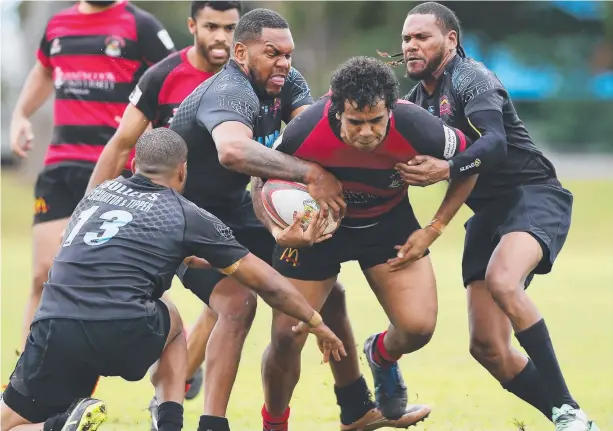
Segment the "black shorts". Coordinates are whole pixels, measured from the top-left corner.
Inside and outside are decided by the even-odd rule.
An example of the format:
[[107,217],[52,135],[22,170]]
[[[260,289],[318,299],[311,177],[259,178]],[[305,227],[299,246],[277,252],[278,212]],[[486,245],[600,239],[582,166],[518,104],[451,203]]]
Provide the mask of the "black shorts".
[[550,184],[538,184],[521,186],[491,202],[476,212],[465,224],[466,232],[462,265],[462,273],[465,286],[474,281],[484,280],[489,260],[503,235],[513,232],[528,232],[539,242],[543,251],[543,258],[533,272],[526,279],[525,285],[527,288],[535,274],[546,274],[550,272],[554,263],[566,240],[570,227],[573,199],[573,195],[555,181]]
[[[270,233],[257,218],[254,211],[249,193],[246,193],[240,205],[229,210],[217,210],[211,207],[210,212],[231,228],[237,241],[255,255],[267,263],[271,264],[275,241]],[[189,268],[185,265],[181,265],[177,272],[178,276],[185,288],[189,289],[205,303],[209,304],[210,297],[215,287],[225,276],[217,271],[210,269],[199,269]]]
[[145,376],[148,370],[160,357],[170,330],[170,314],[165,304],[157,300],[156,305],[157,313],[151,316],[134,319],[106,321],[86,321],[67,319],[45,319],[33,323],[24,350],[19,359],[3,397],[6,405],[30,422],[39,423],[57,414],[65,412],[76,399],[90,397],[100,376],[119,376],[129,381],[139,381]]
[[[51,165],[44,168],[37,177],[34,193],[35,197],[34,224],[57,220],[70,217],[78,204],[85,194],[89,180],[92,174],[94,168],[93,164],[75,162],[74,164]],[[125,170],[123,175],[128,177],[132,174]]]
[[397,250],[393,248],[397,245],[403,245],[411,234],[421,228],[407,199],[402,202],[382,217],[376,225],[363,228],[352,228],[341,226],[330,239],[307,248],[296,249],[286,248],[276,245],[273,257],[273,267],[284,276],[300,280],[315,281],[324,280],[335,276],[340,272],[341,264],[348,261],[358,261],[363,270],[385,263],[391,258],[396,257]]

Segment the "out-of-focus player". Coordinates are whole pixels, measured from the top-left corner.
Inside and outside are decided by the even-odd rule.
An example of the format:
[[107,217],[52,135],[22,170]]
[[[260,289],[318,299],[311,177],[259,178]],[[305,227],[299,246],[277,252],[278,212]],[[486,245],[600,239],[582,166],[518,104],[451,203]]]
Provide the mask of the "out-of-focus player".
[[[567,389],[544,319],[525,291],[535,274],[549,273],[566,239],[570,226],[573,197],[559,182],[553,165],[534,144],[518,115],[504,86],[484,65],[466,57],[460,43],[460,29],[457,17],[449,8],[429,1],[417,6],[409,12],[402,31],[402,50],[409,77],[420,81],[408,95],[407,99],[427,109],[448,124],[462,130],[476,142],[466,151],[446,161],[423,156],[398,167],[408,184],[425,185],[448,179],[454,182],[478,172],[480,178],[466,204],[475,212],[467,223],[462,267],[464,284],[467,288],[470,329],[470,351],[473,357],[499,381],[503,387],[539,410],[555,424],[556,431],[578,431],[597,430]],[[512,331],[528,356],[515,349],[510,342]]]
[[[125,111],[117,130],[102,152],[89,182],[88,191],[108,178],[113,178],[120,174],[137,140],[151,123],[153,128],[169,126],[173,116],[180,104],[196,87],[219,71],[228,60],[234,31],[240,17],[241,7],[240,2],[228,1],[192,1],[190,15],[187,21],[189,31],[195,36],[193,45],[174,53],[145,72],[130,96],[130,102]],[[216,321],[216,314],[206,306],[188,334],[188,389],[185,398],[190,399],[197,395],[201,386],[202,374],[200,367],[204,359],[206,345],[212,329]],[[153,421],[155,425],[155,399],[151,404]]]
[[[119,177],[101,184],[82,199],[70,220],[60,250],[54,262],[24,350],[19,360],[0,404],[2,431],[14,429],[53,431],[95,431],[106,416],[106,408],[101,401],[89,398],[99,376],[120,376],[129,381],[139,381],[152,366],[151,379],[160,403],[158,424],[159,431],[180,431],[183,425],[183,401],[187,362],[185,341],[180,315],[172,304],[159,298],[170,287],[177,268],[186,260],[191,265],[211,266],[254,290],[273,307],[278,307],[308,325],[310,329],[325,345],[324,361],[332,354],[337,361],[344,352],[342,344],[297,290],[284,278],[238,243],[228,228],[217,218],[181,196],[187,175],[187,146],[180,136],[168,129],[155,129],[139,137],[132,166],[135,173],[130,179]],[[18,426],[29,423],[37,424],[27,428]]]
[[[75,207],[83,196],[94,166],[104,146],[113,135],[133,89],[145,70],[174,51],[173,42],[164,28],[152,15],[127,2],[119,1],[81,1],[73,6],[58,13],[49,20],[37,53],[37,61],[27,78],[13,114],[11,125],[11,147],[18,156],[25,157],[31,148],[33,136],[29,117],[35,113],[55,90],[54,119],[54,132],[46,155],[44,168],[38,177],[35,188],[35,211],[33,233],[33,277],[22,326],[24,344],[52,262],[60,245],[61,236]],[[121,168],[130,169],[128,163]]]
[[[443,158],[453,157],[466,148],[467,142],[462,132],[446,126],[442,121],[416,105],[398,100],[399,84],[390,67],[373,58],[355,57],[341,66],[331,77],[331,91],[289,124],[273,147],[277,151],[319,164],[332,173],[342,182],[347,211],[341,225],[331,237],[313,245],[298,241],[275,247],[274,267],[289,279],[317,310],[321,307],[336,280],[343,262],[358,261],[370,285],[391,322],[387,331],[369,337],[363,348],[374,377],[377,406],[386,418],[393,420],[392,426],[408,427],[426,418],[431,409],[423,405],[407,405],[407,391],[397,362],[402,355],[418,350],[428,343],[434,331],[437,317],[436,282],[427,249],[420,246],[425,242],[436,239],[441,233],[440,226],[450,221],[472,189],[474,177],[452,183],[443,203],[431,223],[421,230],[407,196],[407,188],[394,167],[399,162],[409,160],[418,154],[427,154]],[[292,328],[296,323],[295,319],[276,312],[273,317],[272,340],[263,364],[266,410],[281,421],[299,377],[300,354],[307,336],[296,337]],[[261,181],[253,179],[255,212],[276,237],[280,230],[266,214],[260,196]],[[286,259],[291,248],[297,248],[295,259]],[[265,430],[288,429],[271,427]]]

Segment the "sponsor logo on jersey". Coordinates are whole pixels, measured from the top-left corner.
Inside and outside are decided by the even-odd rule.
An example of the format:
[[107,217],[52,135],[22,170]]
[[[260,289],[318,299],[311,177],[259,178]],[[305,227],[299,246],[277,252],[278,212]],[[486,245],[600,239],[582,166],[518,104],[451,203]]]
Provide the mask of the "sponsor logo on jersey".
[[35,199],[34,210],[35,214],[38,215],[47,213],[49,209],[45,199],[43,197],[39,197]]
[[257,142],[264,145],[269,148],[272,148],[276,140],[280,135],[280,131],[279,130],[275,130],[274,132],[264,137],[257,137]]
[[299,264],[299,250],[295,248],[285,248],[279,259],[284,261],[289,264],[290,264],[294,267],[298,266]]
[[460,168],[460,172],[463,172],[480,166],[481,162],[480,159],[477,158],[475,161],[465,166]]
[[439,110],[439,114],[440,116],[447,115],[451,115],[451,106],[449,100],[446,96],[442,96],[440,99]]
[[457,137],[455,132],[449,126],[443,125],[445,136],[445,144],[443,154],[445,159],[449,159],[453,157],[456,151],[457,145]]

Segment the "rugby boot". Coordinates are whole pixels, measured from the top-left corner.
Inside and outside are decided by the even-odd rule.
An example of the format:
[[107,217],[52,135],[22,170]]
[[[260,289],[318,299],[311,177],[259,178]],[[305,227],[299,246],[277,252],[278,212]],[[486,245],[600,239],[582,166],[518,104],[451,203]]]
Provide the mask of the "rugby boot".
[[353,423],[348,425],[341,424],[341,431],[371,431],[386,427],[395,428],[408,428],[417,424],[425,420],[429,415],[431,411],[430,407],[423,405],[407,405],[404,415],[395,420],[389,419],[384,416],[378,408],[370,409],[364,416]]
[[84,398],[77,403],[74,408],[71,409],[69,416],[61,430],[62,431],[96,431],[101,424],[106,420],[107,416],[105,403],[100,400],[92,398]]
[[198,396],[203,384],[203,370],[201,366],[194,374],[186,383],[186,387],[185,400],[191,400]]
[[405,415],[407,406],[407,389],[397,362],[395,362],[388,366],[382,367],[376,363],[373,357],[373,350],[375,346],[378,334],[369,337],[366,341],[364,347],[364,351],[370,368],[373,375],[375,390],[375,400],[378,408],[385,418],[395,420],[399,419]]
[[555,431],[590,431],[590,423],[588,422],[587,415],[580,409],[576,409],[564,403],[560,408],[554,407],[552,410],[552,420],[555,426]]

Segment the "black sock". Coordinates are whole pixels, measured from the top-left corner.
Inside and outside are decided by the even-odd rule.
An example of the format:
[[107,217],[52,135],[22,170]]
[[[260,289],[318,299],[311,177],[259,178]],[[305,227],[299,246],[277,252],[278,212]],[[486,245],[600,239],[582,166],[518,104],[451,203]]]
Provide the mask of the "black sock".
[[343,425],[349,425],[361,418],[370,410],[376,407],[364,377],[360,376],[356,381],[344,387],[340,387],[334,386],[337,402],[341,409],[341,414],[340,418]]
[[230,431],[229,424],[227,418],[223,417],[212,416],[202,415],[199,422],[198,431]]
[[553,406],[558,408],[565,404],[567,404],[574,408],[580,408],[570,394],[559,366],[549,333],[543,318],[541,320],[525,330],[515,334],[517,339],[534,363],[539,373],[545,382]]
[[540,411],[551,421],[552,419],[552,403],[549,396],[545,382],[531,359],[529,359],[524,369],[511,380],[502,384],[502,387],[524,401],[528,403]]
[[45,421],[43,427],[43,431],[60,431],[64,425],[69,416],[69,412],[56,415],[50,418]]
[[160,404],[158,408],[158,419],[157,423],[159,431],[180,431],[183,426],[183,414],[184,410],[182,405],[178,403],[169,401]]

